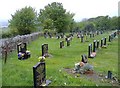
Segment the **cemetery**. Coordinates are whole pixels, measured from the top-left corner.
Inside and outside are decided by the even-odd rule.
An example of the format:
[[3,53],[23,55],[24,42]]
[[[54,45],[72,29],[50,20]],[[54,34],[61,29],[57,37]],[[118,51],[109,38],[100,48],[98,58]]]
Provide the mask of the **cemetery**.
[[[106,16],[98,16],[100,15],[95,16],[85,17],[87,15],[81,16],[83,12],[81,13],[81,8],[79,8],[81,3],[77,3],[79,0],[74,3],[71,3],[70,8],[73,7],[75,8],[73,12],[69,11],[64,6],[61,2],[53,2],[50,0],[46,0],[44,4],[41,0],[31,2],[33,0],[29,0],[29,4],[24,7],[18,8],[20,9],[15,8],[15,11],[7,10],[3,11],[11,11],[9,14],[12,17],[9,19],[7,19],[8,22],[6,27],[0,28],[0,31],[2,31],[0,39],[0,87],[5,88],[13,87],[17,88],[18,87],[22,88],[29,87],[33,88],[50,87],[54,88],[55,87],[79,87],[81,88],[91,86],[92,88],[97,87],[106,87],[110,88],[119,87],[120,85],[119,67],[120,63],[118,55],[119,47],[118,43],[119,39],[120,31],[120,27],[118,27],[118,23],[120,23],[120,17],[116,16],[110,17],[112,16],[105,12]],[[85,6],[82,10],[87,7],[88,15],[94,12],[98,13],[91,9],[89,13],[89,8],[93,5],[91,3],[85,4],[81,6]],[[30,7],[33,3],[35,7]],[[78,9],[80,14],[76,14]],[[13,5],[17,5],[18,1]],[[106,1],[102,1],[102,5]],[[95,4],[92,6],[98,6]],[[24,4],[28,2],[27,0]],[[36,7],[38,3],[38,7]],[[104,10],[106,9],[100,8]],[[31,4],[29,7],[30,2]],[[43,7],[42,9],[41,4]],[[51,3],[48,2],[51,1]],[[7,8],[10,9],[12,8]],[[1,27],[1,23],[0,26]]]
[[[29,43],[24,43],[24,42],[16,44],[16,50],[15,50],[9,54],[7,54],[7,59],[4,58],[6,57],[2,57],[2,69],[3,67],[2,74],[2,85],[5,86],[22,86],[20,85],[27,86],[33,86],[36,88],[39,86],[117,86],[119,85],[118,74],[118,65],[117,67],[118,60],[117,56],[118,48],[118,39],[117,35],[114,35],[114,31],[109,31],[111,32],[106,32],[102,34],[96,35],[97,36],[92,38],[90,37],[86,39],[90,41],[82,43],[78,37],[77,39],[77,34],[78,33],[74,34],[74,38],[70,39],[70,37],[57,39],[56,39],[55,35],[53,38],[45,38],[43,35],[39,36],[35,39]],[[20,57],[20,53],[24,53],[23,57]],[[107,45],[107,49],[102,48],[102,47],[106,46]],[[107,44],[110,42],[112,43],[108,46]],[[109,34],[113,33],[113,36]],[[2,50],[8,50],[6,49],[2,48],[4,49]],[[99,41],[101,38],[101,42]],[[52,57],[49,56],[52,55]],[[22,41],[25,39],[21,40]]]

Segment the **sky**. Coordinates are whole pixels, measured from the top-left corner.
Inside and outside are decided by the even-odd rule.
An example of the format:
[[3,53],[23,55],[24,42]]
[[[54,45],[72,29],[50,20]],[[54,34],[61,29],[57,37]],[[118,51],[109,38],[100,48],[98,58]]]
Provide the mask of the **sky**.
[[64,9],[67,9],[65,10],[72,12],[70,13],[75,13],[74,19],[76,20],[74,21],[80,21],[84,18],[91,18],[99,16],[104,16],[109,15],[110,17],[117,16],[118,16],[118,3],[120,0],[1,0],[0,3],[0,21],[3,20],[7,20],[11,19],[11,14],[13,15],[16,11],[17,10],[25,7],[26,6],[30,6],[36,9],[37,12],[39,12],[39,10],[45,8],[43,7],[49,4],[47,3],[58,2],[59,2],[63,4]]

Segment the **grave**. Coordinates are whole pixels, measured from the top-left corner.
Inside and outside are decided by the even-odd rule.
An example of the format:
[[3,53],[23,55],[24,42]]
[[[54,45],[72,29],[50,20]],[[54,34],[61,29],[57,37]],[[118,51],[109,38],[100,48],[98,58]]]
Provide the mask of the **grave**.
[[70,40],[67,40],[67,46],[70,46]]
[[30,51],[27,50],[27,44],[25,43],[19,43],[17,46],[18,55],[18,59],[21,60],[27,59],[31,56]]
[[50,84],[52,82],[50,80],[46,80],[46,69],[45,62],[39,62],[34,66],[33,67],[33,76],[34,84],[34,88],[40,88],[40,86],[46,86]]
[[97,46],[96,46],[98,50],[99,48],[99,40],[97,40]]
[[64,41],[61,41],[60,44],[60,48],[63,48],[64,46]]
[[84,53],[82,56],[81,54],[82,60],[80,60],[84,63],[87,63],[88,61],[87,57]]
[[107,48],[106,40],[106,36],[103,40],[104,40],[102,47],[103,48]]
[[94,40],[93,45],[93,52],[96,52],[96,40]]
[[108,43],[109,42],[111,42],[111,35],[109,35]]
[[89,44],[88,49],[88,58],[94,58],[96,56],[96,52],[92,52],[92,44]]
[[84,37],[82,33],[81,38],[81,43],[85,42],[84,41]]
[[49,57],[48,50],[48,44],[42,44],[42,56],[47,57]]
[[101,47],[103,47],[103,37],[101,40]]

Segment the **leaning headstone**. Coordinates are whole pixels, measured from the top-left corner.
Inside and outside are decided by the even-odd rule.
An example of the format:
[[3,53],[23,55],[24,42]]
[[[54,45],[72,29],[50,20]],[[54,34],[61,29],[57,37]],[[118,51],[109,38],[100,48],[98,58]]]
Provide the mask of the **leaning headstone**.
[[46,86],[50,83],[52,82],[48,80],[46,80],[46,69],[45,62],[39,62],[34,66],[33,67],[33,76],[34,84],[34,88],[39,88],[41,86]]
[[64,41],[61,41],[60,44],[60,48],[63,48],[64,46]]
[[48,44],[42,44],[42,56],[46,57],[50,56],[48,54]]

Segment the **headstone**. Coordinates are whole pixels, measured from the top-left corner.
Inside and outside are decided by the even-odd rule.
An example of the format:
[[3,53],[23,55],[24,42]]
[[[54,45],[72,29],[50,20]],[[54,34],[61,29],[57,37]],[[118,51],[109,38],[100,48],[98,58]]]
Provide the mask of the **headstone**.
[[103,37],[101,40],[101,47],[103,47]]
[[108,78],[111,79],[112,77],[112,72],[110,71],[108,71]]
[[106,36],[104,39],[104,45],[106,45]]
[[83,64],[84,63],[87,63],[88,61],[87,56],[85,55],[81,55],[82,59]]
[[84,37],[85,36],[81,35],[81,42],[84,42]]
[[34,84],[34,88],[39,88],[41,86],[46,86],[52,81],[46,80],[46,71],[45,62],[38,62],[37,65],[33,66],[33,76]]
[[61,41],[60,44],[60,48],[63,48],[64,46],[64,41]]
[[67,40],[67,46],[70,46],[70,40]]
[[96,52],[96,40],[94,40],[93,45],[93,52]]
[[91,52],[92,48],[92,44],[89,44],[88,49],[88,57],[92,57],[91,56],[92,50]]
[[111,35],[109,35],[109,37],[108,41],[111,42]]
[[30,56],[31,55],[29,51],[27,51],[27,44],[25,43],[19,43],[17,46],[18,55],[18,59],[21,60],[28,59]]
[[48,44],[42,44],[42,56],[46,57],[50,56],[48,54]]
[[99,47],[99,40],[97,40],[97,50]]

